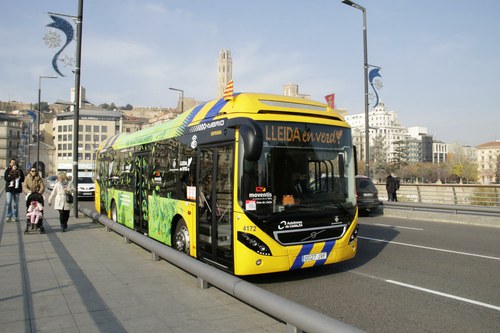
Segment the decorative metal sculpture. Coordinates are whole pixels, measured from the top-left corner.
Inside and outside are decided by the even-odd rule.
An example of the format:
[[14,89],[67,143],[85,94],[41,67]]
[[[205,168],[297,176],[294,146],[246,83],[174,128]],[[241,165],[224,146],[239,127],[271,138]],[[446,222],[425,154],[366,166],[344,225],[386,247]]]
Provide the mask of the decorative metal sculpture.
[[372,88],[375,94],[376,101],[373,106],[374,109],[379,103],[379,97],[376,89],[380,89],[379,90],[383,87],[382,82],[380,79],[374,79],[377,77],[381,77],[380,73],[379,72],[380,68],[373,68],[369,73],[369,81]]
[[[74,63],[74,59],[70,58],[66,55],[64,59],[59,59],[59,57],[69,43],[70,44],[73,39],[74,35],[74,31],[73,27],[71,23],[64,19],[54,15],[50,15],[50,16],[54,22],[47,25],[49,27],[60,30],[65,34],[66,40],[64,44],[58,52],[54,56],[52,60],[52,65],[54,69],[60,76],[64,77],[65,75],[62,74],[58,67],[58,61],[62,62],[66,65],[71,65]],[[46,44],[49,48],[56,48],[60,46],[62,41],[61,38],[57,32],[53,30],[51,30],[45,35],[44,40]]]

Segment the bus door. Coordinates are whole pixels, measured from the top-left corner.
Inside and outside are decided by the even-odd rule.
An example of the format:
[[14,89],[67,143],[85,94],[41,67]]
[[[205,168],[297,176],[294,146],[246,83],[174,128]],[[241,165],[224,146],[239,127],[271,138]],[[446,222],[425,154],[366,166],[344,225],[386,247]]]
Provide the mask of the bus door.
[[134,229],[143,233],[148,233],[148,196],[147,189],[149,170],[149,166],[148,164],[150,153],[142,152],[134,154],[134,165],[133,163],[135,184],[134,193]]
[[198,258],[212,263],[227,271],[232,272],[233,268],[232,241],[232,231],[233,217],[232,213],[233,205],[232,201],[233,195],[233,162],[234,144],[226,144],[221,146],[209,147],[200,147],[198,154],[199,167],[198,168],[198,206],[197,216],[198,244]]

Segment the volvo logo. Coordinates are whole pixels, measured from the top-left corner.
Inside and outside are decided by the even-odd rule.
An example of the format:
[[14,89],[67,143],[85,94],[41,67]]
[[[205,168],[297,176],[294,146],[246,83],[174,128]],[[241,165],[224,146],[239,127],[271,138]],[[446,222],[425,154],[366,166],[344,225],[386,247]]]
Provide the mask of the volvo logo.
[[323,230],[319,231],[312,231],[309,236],[301,240],[302,242],[311,240],[315,239],[318,235],[326,231],[327,230]]

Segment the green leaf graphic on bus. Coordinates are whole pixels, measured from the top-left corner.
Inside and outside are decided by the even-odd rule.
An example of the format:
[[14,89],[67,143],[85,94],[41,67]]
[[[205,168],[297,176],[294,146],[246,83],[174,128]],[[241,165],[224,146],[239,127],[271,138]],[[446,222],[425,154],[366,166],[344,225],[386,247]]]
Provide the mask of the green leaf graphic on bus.
[[167,244],[171,245],[171,223],[175,213],[180,211],[180,204],[174,200],[169,198],[164,198],[158,197],[155,193],[149,197],[150,216],[149,225],[150,226],[149,233],[150,237]]

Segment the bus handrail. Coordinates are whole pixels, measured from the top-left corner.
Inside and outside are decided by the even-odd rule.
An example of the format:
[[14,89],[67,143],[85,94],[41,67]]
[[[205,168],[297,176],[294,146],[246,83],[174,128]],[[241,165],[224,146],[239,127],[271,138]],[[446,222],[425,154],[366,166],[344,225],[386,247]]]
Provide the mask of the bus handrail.
[[362,332],[362,331],[293,301],[289,300],[220,270],[173,249],[109,219],[104,215],[79,205],[79,211],[105,226],[107,231],[111,230],[123,236],[126,242],[130,241],[150,251],[154,261],[160,257],[169,262],[196,276],[199,282],[200,288],[207,288],[209,284],[244,302],[261,311],[284,322],[289,332],[327,333],[332,332]]

